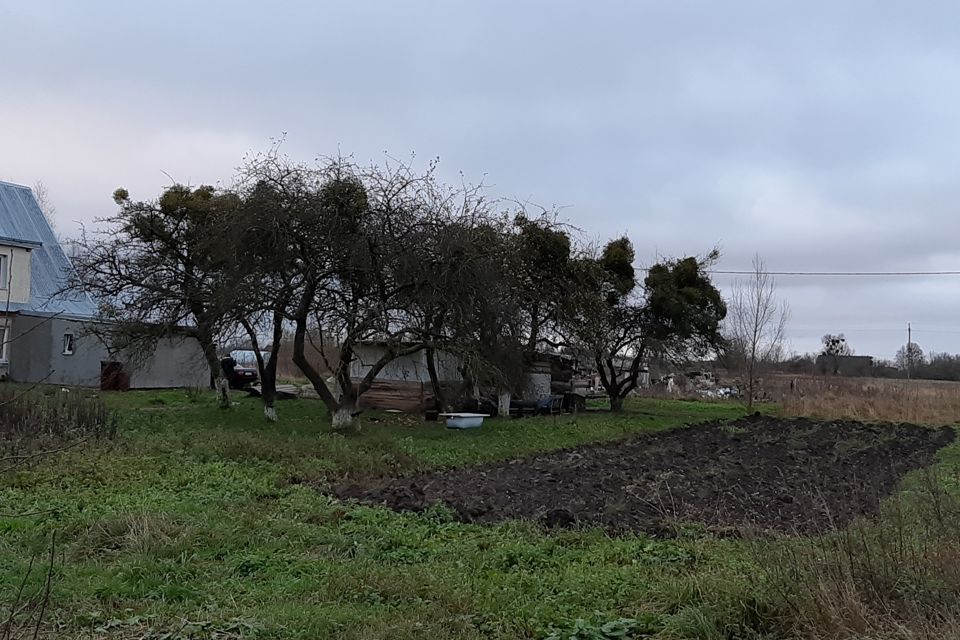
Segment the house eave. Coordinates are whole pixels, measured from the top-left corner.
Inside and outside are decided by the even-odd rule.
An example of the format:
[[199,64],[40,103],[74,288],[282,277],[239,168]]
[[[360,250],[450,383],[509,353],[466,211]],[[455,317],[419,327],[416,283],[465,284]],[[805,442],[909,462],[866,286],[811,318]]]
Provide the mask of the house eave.
[[42,318],[53,319],[60,319],[78,321],[91,322],[94,320],[94,316],[61,312],[51,312],[28,309],[10,310],[9,315],[19,315]]
[[0,236],[0,245],[9,246],[31,250],[40,248],[43,246],[42,242],[13,238],[4,236]]

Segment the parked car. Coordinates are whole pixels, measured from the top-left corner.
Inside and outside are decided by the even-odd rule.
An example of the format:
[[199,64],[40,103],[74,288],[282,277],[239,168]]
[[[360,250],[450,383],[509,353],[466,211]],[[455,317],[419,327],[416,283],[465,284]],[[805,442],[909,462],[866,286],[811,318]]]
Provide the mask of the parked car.
[[258,382],[258,372],[256,368],[242,366],[238,366],[236,360],[231,357],[226,357],[221,360],[221,367],[231,389],[244,389]]

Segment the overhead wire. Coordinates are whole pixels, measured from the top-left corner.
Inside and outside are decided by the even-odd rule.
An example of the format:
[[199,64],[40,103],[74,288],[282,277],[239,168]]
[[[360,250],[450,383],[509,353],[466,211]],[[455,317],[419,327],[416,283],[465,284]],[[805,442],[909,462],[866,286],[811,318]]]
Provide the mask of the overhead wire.
[[[875,277],[928,276],[960,276],[960,271],[839,271],[761,271],[760,275],[781,276],[836,277]],[[708,273],[716,275],[754,275],[758,272],[751,270],[708,270]]]

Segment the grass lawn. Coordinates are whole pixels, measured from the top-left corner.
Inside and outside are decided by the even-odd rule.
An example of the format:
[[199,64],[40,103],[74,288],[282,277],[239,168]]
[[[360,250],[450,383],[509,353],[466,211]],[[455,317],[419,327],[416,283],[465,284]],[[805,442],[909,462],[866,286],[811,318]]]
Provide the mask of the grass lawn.
[[121,414],[120,432],[112,443],[89,443],[0,480],[0,513],[40,512],[26,517],[0,517],[0,606],[11,601],[32,554],[43,550],[56,530],[58,567],[46,620],[51,637],[149,638],[543,638],[551,627],[571,628],[579,617],[598,624],[630,617],[636,638],[645,630],[666,637],[749,638],[763,614],[753,563],[745,543],[695,533],[667,541],[637,535],[613,538],[596,529],[546,532],[532,523],[510,522],[494,526],[460,524],[441,509],[426,514],[398,514],[385,509],[341,504],[316,490],[331,481],[478,463],[718,418],[739,418],[743,407],[733,404],[651,400],[634,401],[626,414],[488,421],[481,430],[457,432],[407,416],[368,414],[358,436],[330,433],[319,403],[305,400],[280,403],[281,423],[264,423],[258,400],[241,399],[230,412],[216,409],[211,398],[173,391],[107,395],[107,402]]

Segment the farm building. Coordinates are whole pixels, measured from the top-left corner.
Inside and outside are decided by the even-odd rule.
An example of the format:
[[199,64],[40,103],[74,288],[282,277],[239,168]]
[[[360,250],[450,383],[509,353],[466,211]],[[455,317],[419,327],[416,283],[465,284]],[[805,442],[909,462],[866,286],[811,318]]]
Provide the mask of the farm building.
[[823,374],[833,373],[836,365],[836,374],[844,376],[868,376],[872,375],[874,365],[873,358],[869,356],[843,355],[839,356],[830,356],[822,354],[817,357],[815,364],[817,371]]
[[[361,406],[372,408],[390,408],[413,411],[422,409],[433,403],[433,392],[428,371],[425,349],[393,359],[377,374],[373,386],[360,399]],[[537,353],[529,364],[529,372],[521,397],[530,400],[538,400],[551,395],[572,391],[573,366],[571,358],[557,354]],[[361,380],[385,352],[387,347],[381,342],[369,341],[355,347],[356,358],[351,364],[350,376],[356,381]],[[439,381],[447,393],[458,393],[462,391],[463,379],[460,373],[458,359],[451,354],[440,351],[436,355],[436,364]]]
[[[425,349],[393,359],[378,373],[371,388],[360,397],[360,405],[367,408],[396,409],[407,411],[419,411],[433,404],[434,396],[428,371]],[[360,381],[385,352],[387,347],[381,342],[370,341],[354,346],[355,359],[351,362],[350,375],[353,380]],[[458,370],[459,362],[453,355],[440,351],[436,356],[437,374],[445,393],[456,394],[462,392],[463,382]]]
[[154,353],[135,361],[113,353],[101,339],[89,331],[96,313],[94,302],[87,295],[62,293],[72,272],[71,264],[29,188],[0,181],[0,375],[13,381],[77,386],[131,388],[201,387],[209,386],[209,370],[198,343],[185,335],[159,340]]
[[[377,375],[376,380],[430,384],[425,350],[419,351],[393,359]],[[351,377],[355,379],[363,378],[376,362],[382,357],[386,350],[386,345],[380,342],[370,341],[354,346],[355,359],[351,364]],[[453,356],[444,352],[438,352],[436,356],[437,375],[441,382],[462,382],[458,369],[459,361]]]

